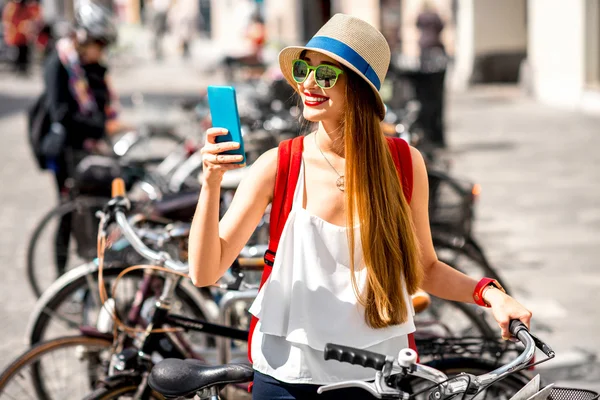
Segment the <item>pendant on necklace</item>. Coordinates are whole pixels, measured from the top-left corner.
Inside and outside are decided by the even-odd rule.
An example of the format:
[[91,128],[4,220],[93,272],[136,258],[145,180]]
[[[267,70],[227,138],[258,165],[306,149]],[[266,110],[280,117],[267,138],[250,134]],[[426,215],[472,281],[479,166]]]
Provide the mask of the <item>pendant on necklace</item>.
[[345,188],[345,181],[344,176],[340,176],[336,181],[336,185],[339,190],[343,192],[344,192]]

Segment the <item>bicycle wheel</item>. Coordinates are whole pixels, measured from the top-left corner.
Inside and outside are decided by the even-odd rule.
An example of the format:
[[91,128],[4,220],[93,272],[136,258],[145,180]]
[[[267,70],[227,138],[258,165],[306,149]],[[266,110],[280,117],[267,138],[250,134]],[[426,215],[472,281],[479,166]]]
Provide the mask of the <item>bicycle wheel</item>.
[[[500,366],[495,361],[479,358],[450,358],[431,361],[425,364],[444,372],[449,378],[465,373],[476,375],[481,375],[492,371]],[[532,379],[526,372],[520,371],[507,376],[483,391],[477,396],[477,400],[508,400]],[[403,387],[403,389],[413,394],[421,391],[433,385],[434,383],[414,378]],[[414,399],[427,399],[428,390],[422,394],[414,397]],[[452,399],[461,399],[462,394],[458,394]]]
[[106,204],[107,199],[81,197],[58,206],[45,215],[34,231],[29,242],[27,252],[26,268],[28,281],[35,296],[39,298],[45,289],[62,274],[70,269],[96,257],[96,245],[97,221],[94,213]]
[[[32,314],[28,329],[28,337],[32,345],[52,337],[61,336],[78,332],[80,326],[95,326],[101,307],[98,291],[98,266],[92,262],[74,269],[57,281],[38,301]],[[175,296],[172,302],[172,312],[195,319],[206,320],[207,304],[201,304],[206,300],[197,289],[187,282],[183,282],[175,289]],[[138,270],[126,275],[119,283],[115,297],[117,301],[119,315],[124,317],[132,304],[143,275],[142,271]],[[114,280],[127,266],[123,265],[114,265],[104,269],[104,277],[108,292]],[[206,335],[196,332],[190,332],[185,335],[195,344],[207,342]],[[160,278],[154,291],[159,292],[162,288],[162,278]],[[154,296],[146,300],[145,305],[149,306],[154,302]]]
[[78,399],[92,390],[98,381],[104,378],[110,359],[112,342],[106,339],[83,336],[57,338],[51,341],[41,343],[29,350],[13,362],[0,376],[0,400],[9,400],[17,399],[21,400],[32,399],[53,400]]

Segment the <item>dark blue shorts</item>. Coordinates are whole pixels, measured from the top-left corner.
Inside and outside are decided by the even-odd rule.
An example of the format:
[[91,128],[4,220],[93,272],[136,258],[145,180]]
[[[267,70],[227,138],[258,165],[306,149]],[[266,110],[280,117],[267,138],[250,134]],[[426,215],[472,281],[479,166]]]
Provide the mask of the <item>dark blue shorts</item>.
[[335,399],[354,400],[367,400],[375,398],[365,391],[361,389],[345,389],[327,392],[318,395],[317,390],[320,385],[306,384],[291,384],[279,381],[270,376],[254,371],[254,376],[252,392],[253,399],[258,400],[295,400],[299,399],[304,400],[331,400]]

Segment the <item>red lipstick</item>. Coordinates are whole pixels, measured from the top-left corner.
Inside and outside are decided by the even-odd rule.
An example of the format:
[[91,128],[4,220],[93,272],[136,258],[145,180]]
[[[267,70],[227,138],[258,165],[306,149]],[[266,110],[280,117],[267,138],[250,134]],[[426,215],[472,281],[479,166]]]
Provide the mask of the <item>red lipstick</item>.
[[312,107],[316,107],[328,101],[329,99],[328,97],[320,95],[321,94],[313,94],[309,92],[304,92],[304,104],[307,106]]

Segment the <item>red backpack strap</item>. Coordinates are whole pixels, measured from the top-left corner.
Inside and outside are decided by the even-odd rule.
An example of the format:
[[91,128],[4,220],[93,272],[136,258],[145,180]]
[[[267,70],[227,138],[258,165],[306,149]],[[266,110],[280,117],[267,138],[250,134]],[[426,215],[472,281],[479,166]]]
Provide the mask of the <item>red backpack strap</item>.
[[[298,179],[302,161],[303,143],[304,136],[300,136],[293,139],[286,140],[281,142],[278,149],[278,165],[276,174],[276,178],[270,214],[270,232],[268,249],[265,254],[264,259],[264,266],[260,284],[261,289],[271,273],[280,238],[284,227],[292,207],[294,194]],[[248,358],[252,364],[251,349],[251,345],[253,333],[258,319],[252,315],[249,332],[248,345]]]
[[[401,183],[404,195],[408,204],[411,201],[413,188],[413,177],[412,158],[409,145],[405,140],[398,138],[386,138],[398,173],[401,180]],[[417,351],[417,348],[414,333],[410,333],[408,336],[408,344],[410,349]]]
[[386,138],[397,170],[400,178],[404,195],[408,204],[411,201],[413,188],[413,177],[412,158],[409,145],[405,140],[398,138],[390,138]]
[[269,244],[268,249],[265,255],[265,264],[271,267],[274,261],[274,257],[278,247],[280,237],[292,207],[294,192],[298,179],[302,161],[303,143],[304,136],[294,138],[284,141],[279,145],[278,162],[278,166],[270,214],[270,227]]

